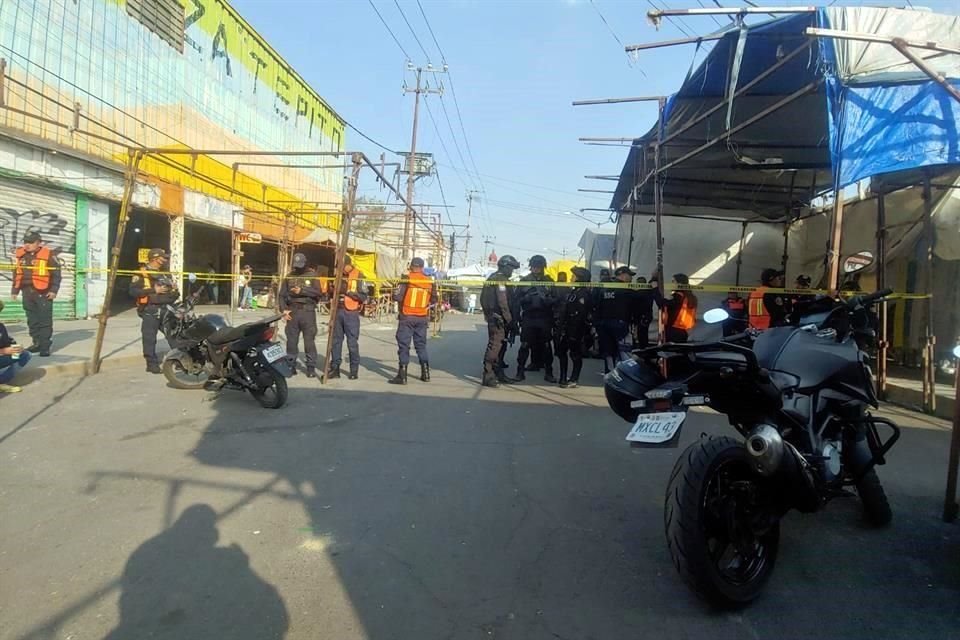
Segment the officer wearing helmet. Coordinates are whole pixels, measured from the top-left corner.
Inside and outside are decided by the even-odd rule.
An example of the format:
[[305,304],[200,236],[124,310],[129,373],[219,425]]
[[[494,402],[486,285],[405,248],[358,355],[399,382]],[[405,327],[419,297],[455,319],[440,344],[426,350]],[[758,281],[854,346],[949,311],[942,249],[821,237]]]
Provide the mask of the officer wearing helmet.
[[514,314],[511,302],[512,295],[507,284],[516,269],[520,268],[520,264],[512,255],[505,255],[499,258],[497,271],[489,276],[481,292],[480,301],[488,328],[488,342],[484,356],[482,385],[489,387],[498,387],[501,382],[510,383],[498,365],[508,330],[515,331],[517,319]]
[[[553,288],[541,284],[533,286],[520,287],[517,293],[520,302],[521,314],[520,323],[521,327],[520,342],[516,380],[524,380],[527,360],[532,351],[534,356],[533,361],[542,364],[544,371],[544,380],[549,383],[556,383],[553,372],[552,329],[554,321],[554,307],[557,301]],[[521,278],[521,282],[542,283],[548,282],[553,283],[553,279],[545,273],[547,262],[543,255],[535,255],[529,259],[530,273]]]
[[295,253],[292,262],[292,270],[282,282],[278,296],[279,308],[287,322],[286,331],[287,356],[295,375],[301,332],[303,336],[307,377],[316,378],[317,351],[316,346],[317,324],[316,309],[321,297],[321,283],[315,272],[307,267],[307,260],[303,253]]

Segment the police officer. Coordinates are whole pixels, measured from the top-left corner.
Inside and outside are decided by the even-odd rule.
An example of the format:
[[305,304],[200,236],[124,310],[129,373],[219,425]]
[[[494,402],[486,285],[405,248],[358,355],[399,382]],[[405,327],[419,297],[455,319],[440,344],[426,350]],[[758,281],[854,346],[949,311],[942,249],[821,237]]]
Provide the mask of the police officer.
[[279,310],[283,313],[286,320],[286,336],[287,356],[294,374],[296,374],[296,364],[301,332],[303,336],[307,377],[316,378],[317,350],[316,346],[317,324],[316,309],[321,296],[320,282],[314,270],[308,268],[305,255],[297,252],[292,258],[292,270],[283,281],[280,287],[278,297]]
[[727,312],[728,318],[722,322],[722,331],[724,337],[734,335],[745,331],[748,325],[747,306],[747,302],[735,291],[729,291],[726,298],[721,303],[721,307]]
[[512,255],[504,255],[497,261],[498,270],[489,276],[481,291],[480,300],[488,328],[488,342],[484,356],[482,384],[488,387],[497,387],[502,383],[510,383],[498,365],[508,331],[516,331],[516,320],[511,303],[511,295],[506,284],[510,279],[515,269],[521,268],[519,263]]
[[[675,288],[670,298],[664,298],[657,289],[658,298],[657,303],[666,312],[665,329],[665,338],[667,342],[684,343],[688,341],[690,331],[695,327],[698,301],[695,295],[692,291]],[[689,277],[681,272],[673,275],[673,282],[675,286],[689,286]]]
[[773,268],[767,268],[762,271],[761,276],[762,286],[754,290],[750,294],[748,302],[748,313],[750,326],[757,329],[763,329],[787,325],[791,309],[790,299],[781,292],[769,292],[769,288],[784,288],[784,272]]
[[[634,313],[635,299],[635,292],[628,288],[616,288],[611,287],[600,289],[599,310],[599,322],[597,328],[601,355],[604,360],[604,369],[606,374],[613,369],[620,358],[620,342],[629,334],[629,324]],[[614,271],[614,281],[625,284],[631,282],[631,278],[636,275],[628,266],[621,266]]]
[[347,254],[344,258],[343,276],[340,289],[336,294],[338,295],[337,315],[334,328],[330,375],[330,379],[341,378],[340,367],[342,360],[343,341],[346,337],[350,360],[349,379],[354,380],[358,378],[360,354],[359,352],[360,312],[367,297],[367,286],[359,269],[353,266],[351,258]]
[[[559,360],[560,388],[576,388],[582,368],[584,336],[589,330],[588,316],[592,313],[594,304],[596,298],[588,284],[591,279],[590,271],[582,267],[573,267],[571,271],[575,282],[578,286],[566,290],[558,306],[557,321],[558,344],[557,355]],[[568,356],[573,365],[572,371],[568,379]]]
[[[540,285],[519,288],[518,294],[521,311],[520,323],[521,327],[516,380],[521,381],[525,379],[526,362],[532,350],[534,354],[534,361],[540,363],[544,369],[544,380],[549,383],[557,383],[553,375],[553,359],[551,330],[554,322],[553,309],[557,299],[552,289],[546,286]],[[544,272],[548,262],[543,255],[535,255],[529,261],[530,273],[521,278],[521,282],[532,282],[536,283],[553,282],[552,278]]]
[[24,235],[23,245],[15,251],[16,262],[14,278],[11,293],[14,300],[23,291],[23,305],[32,342],[27,351],[38,354],[42,357],[48,357],[50,353],[53,328],[53,302],[58,293],[61,282],[62,272],[59,263],[49,247],[43,246],[42,236],[33,230]]
[[[649,332],[653,319],[653,315],[654,293],[652,289],[645,288],[636,291],[634,294],[634,315],[633,319],[634,329],[634,348],[641,349],[649,346]],[[647,280],[644,276],[637,277],[636,283],[642,285],[647,285]]]
[[427,348],[427,336],[429,325],[429,310],[432,305],[436,305],[438,298],[437,286],[433,279],[423,273],[425,264],[422,258],[416,257],[411,260],[408,274],[394,292],[393,299],[399,303],[399,317],[396,335],[399,365],[397,375],[388,383],[403,385],[407,384],[407,372],[410,356],[410,344],[412,339],[419,361],[421,370],[420,379],[424,382],[430,382],[430,369]]
[[161,327],[160,312],[164,305],[175,303],[179,297],[179,291],[170,273],[164,269],[169,257],[165,250],[157,248],[149,251],[147,264],[140,269],[137,275],[132,276],[128,293],[136,300],[138,314],[141,318],[142,351],[146,362],[146,371],[155,374],[162,373],[156,352],[157,334]]

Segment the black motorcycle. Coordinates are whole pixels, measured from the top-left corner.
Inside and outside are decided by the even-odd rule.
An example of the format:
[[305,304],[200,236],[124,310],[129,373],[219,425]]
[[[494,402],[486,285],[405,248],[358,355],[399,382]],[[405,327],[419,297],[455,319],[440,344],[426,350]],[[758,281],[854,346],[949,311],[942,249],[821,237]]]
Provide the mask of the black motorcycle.
[[[798,316],[797,325],[744,333],[711,343],[668,344],[637,351],[606,377],[605,392],[610,407],[633,426],[626,438],[636,448],[676,447],[688,408],[702,405],[725,415],[743,438],[702,436],[681,454],[670,475],[665,497],[664,522],[669,551],[681,576],[696,593],[719,606],[741,606],[757,597],[772,573],[778,552],[781,519],[791,509],[813,513],[835,497],[859,495],[868,521],[881,527],[893,517],[875,469],[898,439],[900,430],[892,421],[871,415],[869,408],[879,406],[865,349],[874,339],[872,305],[892,291],[888,290],[840,301],[824,297],[815,300]],[[723,310],[713,310],[704,315],[708,322],[724,320]],[[890,432],[883,439],[879,427]]]
[[161,327],[172,348],[166,355],[162,364],[162,371],[171,386],[180,389],[203,389],[218,391],[227,388],[250,392],[264,408],[278,409],[286,402],[288,391],[286,379],[294,375],[282,346],[272,341],[275,331],[274,323],[283,316],[278,315],[232,328],[222,316],[216,314],[194,315],[192,297],[175,305],[167,305],[161,312]]

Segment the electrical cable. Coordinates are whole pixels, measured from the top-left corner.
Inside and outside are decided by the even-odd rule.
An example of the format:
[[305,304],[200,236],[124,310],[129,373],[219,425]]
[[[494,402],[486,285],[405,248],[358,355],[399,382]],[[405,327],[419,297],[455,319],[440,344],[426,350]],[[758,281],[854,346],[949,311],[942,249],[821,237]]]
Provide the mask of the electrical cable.
[[417,44],[424,55],[429,64],[430,56],[427,52],[405,14],[405,13],[400,5],[398,0],[394,0],[394,2],[403,19],[414,38]]
[[373,9],[380,20],[404,55],[409,62],[412,58],[406,51],[373,2],[373,0],[368,0],[368,2]]

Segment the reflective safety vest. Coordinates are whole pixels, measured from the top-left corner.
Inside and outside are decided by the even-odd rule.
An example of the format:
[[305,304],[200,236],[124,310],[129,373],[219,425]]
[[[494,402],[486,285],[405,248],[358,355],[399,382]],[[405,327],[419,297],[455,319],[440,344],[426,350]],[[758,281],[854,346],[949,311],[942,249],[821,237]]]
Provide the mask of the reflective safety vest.
[[432,279],[421,272],[416,272],[410,271],[408,277],[406,292],[402,302],[401,314],[406,316],[427,317],[433,288],[433,283]]
[[671,328],[687,331],[691,330],[695,326],[697,306],[686,293],[682,293],[682,302]]
[[[347,282],[345,291],[351,293],[356,293],[358,290],[358,283],[359,271],[354,267],[347,276]],[[360,301],[346,295],[343,295],[342,307],[348,311],[357,311],[361,308],[362,304]]]
[[748,307],[748,314],[750,327],[761,330],[770,328],[771,317],[764,304],[763,298],[768,288],[765,285],[752,291],[749,296]]
[[[33,263],[31,267],[31,279],[32,287],[39,292],[44,292],[48,290],[50,285],[50,276],[49,261],[51,257],[51,252],[49,248],[45,247],[40,247],[33,256]],[[16,260],[16,267],[14,279],[14,286],[17,290],[21,289],[23,278],[23,258],[27,255],[27,251],[23,247],[19,247],[15,252]]]
[[[147,270],[142,268],[138,271],[142,279],[143,285],[142,284],[143,289],[148,290],[152,288],[151,281]],[[137,298],[136,303],[139,308],[148,304],[150,300],[149,292]]]

